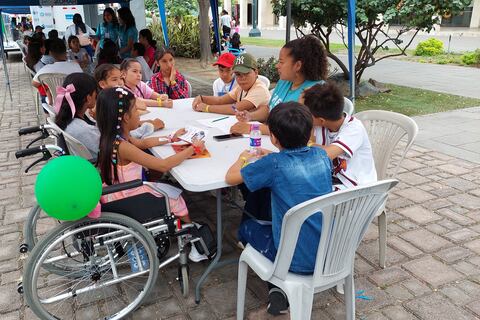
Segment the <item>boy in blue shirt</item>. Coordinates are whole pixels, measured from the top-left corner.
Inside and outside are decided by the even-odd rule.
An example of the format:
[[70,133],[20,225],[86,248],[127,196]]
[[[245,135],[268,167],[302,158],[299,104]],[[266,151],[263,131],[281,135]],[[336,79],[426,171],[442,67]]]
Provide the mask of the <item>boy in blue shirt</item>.
[[[244,183],[251,192],[264,188],[271,188],[272,225],[260,223],[254,219],[243,220],[239,228],[239,238],[243,244],[249,243],[270,260],[274,262],[279,244],[282,223],[285,213],[293,206],[332,191],[331,174],[331,162],[324,150],[317,147],[312,148],[307,146],[313,127],[312,115],[305,106],[295,102],[289,102],[280,104],[270,112],[267,122],[270,132],[270,138],[272,142],[281,152],[275,153],[265,150],[257,161],[246,165],[253,156],[245,150],[227,172],[226,179],[227,183],[234,185]],[[299,237],[290,268],[291,272],[306,274],[313,273],[320,236],[322,221],[321,213],[319,213],[306,220],[300,231]],[[276,315],[287,311],[288,305],[285,294],[279,289],[270,285],[268,312]]]

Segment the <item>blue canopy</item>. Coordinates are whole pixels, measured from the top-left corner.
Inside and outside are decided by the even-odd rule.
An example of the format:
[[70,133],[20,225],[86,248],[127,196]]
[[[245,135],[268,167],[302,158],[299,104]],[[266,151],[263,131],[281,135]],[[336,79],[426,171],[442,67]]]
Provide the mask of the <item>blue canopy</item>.
[[2,5],[0,5],[0,11],[10,14],[30,14],[30,7],[24,6],[7,7]]

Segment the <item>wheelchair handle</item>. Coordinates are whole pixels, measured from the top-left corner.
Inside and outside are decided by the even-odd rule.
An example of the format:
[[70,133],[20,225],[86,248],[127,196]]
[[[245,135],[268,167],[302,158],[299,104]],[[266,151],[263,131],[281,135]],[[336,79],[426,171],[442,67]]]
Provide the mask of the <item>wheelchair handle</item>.
[[[37,146],[35,147],[29,148],[17,151],[15,154],[15,156],[17,159],[28,156],[36,154],[42,152],[42,147],[44,146]],[[28,129],[30,128],[25,128]]]
[[131,181],[107,186],[102,188],[102,195],[105,195],[125,190],[134,188],[139,187],[143,185],[143,181],[140,179],[139,179]]
[[43,125],[39,125],[41,126],[34,126],[30,127],[22,128],[18,130],[18,134],[21,135],[19,136],[29,134],[41,131],[43,131]]

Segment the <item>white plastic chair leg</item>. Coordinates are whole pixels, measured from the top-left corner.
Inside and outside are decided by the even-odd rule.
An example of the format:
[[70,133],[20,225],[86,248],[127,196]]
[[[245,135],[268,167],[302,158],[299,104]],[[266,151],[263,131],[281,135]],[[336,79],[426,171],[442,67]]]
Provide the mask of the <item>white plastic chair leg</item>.
[[354,284],[353,269],[352,272],[349,276],[346,277],[345,282],[345,293],[344,297],[346,309],[346,319],[349,320],[354,320],[355,318],[355,288]]
[[312,308],[313,304],[313,299],[314,295],[313,291],[306,288],[302,285],[298,284],[299,285],[291,286],[286,290],[284,290],[287,295],[290,306],[290,320],[309,320],[311,317]]
[[386,263],[387,235],[387,227],[386,214],[384,210],[378,217],[378,221],[379,241],[379,263],[380,267],[384,268],[386,267]]
[[244,316],[245,299],[247,279],[248,273],[248,267],[247,263],[246,263],[242,261],[239,262],[238,273],[238,277],[237,300],[237,320],[243,320]]

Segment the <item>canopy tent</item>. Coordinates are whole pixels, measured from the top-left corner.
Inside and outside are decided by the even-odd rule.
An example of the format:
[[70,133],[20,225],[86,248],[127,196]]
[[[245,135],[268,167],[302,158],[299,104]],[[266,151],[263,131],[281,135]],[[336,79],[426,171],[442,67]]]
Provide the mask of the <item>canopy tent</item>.
[[2,12],[10,14],[21,14],[23,15],[30,14],[30,7],[26,6],[5,7],[4,7],[2,3],[2,5],[0,5],[0,10],[2,10]]

